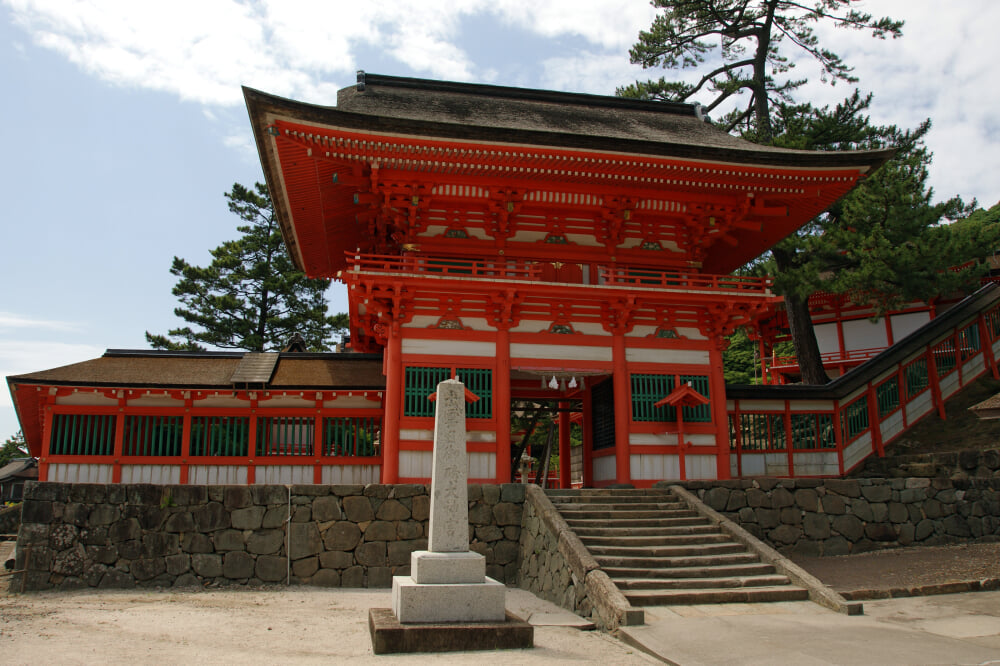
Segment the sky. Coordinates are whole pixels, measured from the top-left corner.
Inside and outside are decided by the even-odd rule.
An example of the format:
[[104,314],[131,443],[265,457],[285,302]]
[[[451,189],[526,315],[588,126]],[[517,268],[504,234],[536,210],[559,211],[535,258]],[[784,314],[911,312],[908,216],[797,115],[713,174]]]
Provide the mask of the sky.
[[[263,179],[241,91],[243,85],[312,103],[334,105],[338,89],[354,84],[357,70],[392,75],[601,94],[639,79],[693,75],[643,69],[629,62],[628,49],[657,13],[645,0],[311,0],[177,0],[153,3],[130,0],[0,0],[0,141],[4,150],[0,165],[0,377],[41,370],[98,357],[107,348],[146,348],[144,332],[164,333],[178,324],[169,268],[175,255],[201,266],[210,262],[209,250],[235,236],[237,219],[227,211],[224,195],[236,181],[247,185]],[[878,40],[861,33],[820,27],[820,40],[853,67],[861,90],[875,93],[872,120],[912,128],[928,117],[934,124],[926,142],[935,155],[930,175],[937,199],[959,195],[987,207],[1000,201],[1000,110],[995,29],[1000,23],[1000,1],[974,0],[944,4],[936,0],[881,0],[855,3],[860,9],[906,21],[900,40]],[[793,72],[811,79],[797,97],[820,105],[837,103],[852,91],[851,85],[823,85],[813,64],[803,58]],[[0,439],[19,429],[8,392],[0,392]],[[344,289],[335,283],[330,292],[331,311],[346,311]]]

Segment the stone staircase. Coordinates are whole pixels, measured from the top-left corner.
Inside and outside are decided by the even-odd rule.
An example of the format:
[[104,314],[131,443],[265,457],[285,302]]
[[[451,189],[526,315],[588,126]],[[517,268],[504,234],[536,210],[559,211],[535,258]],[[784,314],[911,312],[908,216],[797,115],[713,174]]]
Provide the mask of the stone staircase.
[[725,534],[713,523],[666,490],[547,490],[546,495],[606,573],[633,606],[804,600],[809,598],[808,589],[796,586],[740,543]]

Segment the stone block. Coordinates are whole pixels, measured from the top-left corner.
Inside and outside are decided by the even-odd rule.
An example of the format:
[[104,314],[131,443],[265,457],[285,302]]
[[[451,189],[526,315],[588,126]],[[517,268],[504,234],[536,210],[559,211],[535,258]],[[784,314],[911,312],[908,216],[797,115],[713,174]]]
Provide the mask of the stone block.
[[322,587],[339,587],[341,584],[341,577],[339,571],[324,568],[316,572],[309,581],[310,584]]
[[459,651],[527,649],[533,646],[534,627],[509,615],[504,621],[485,623],[411,624],[401,624],[390,609],[369,609],[369,627],[373,651],[376,655]]
[[785,507],[780,510],[780,517],[781,523],[788,525],[800,525],[802,521],[802,514],[801,510],[795,507],[789,506],[790,507]]
[[25,500],[22,504],[21,523],[28,523],[48,524],[52,522],[53,518],[53,503],[49,501],[32,500]]
[[210,553],[214,550],[213,545],[209,536],[204,534],[197,533],[181,534],[180,542],[181,548],[183,552],[192,553]]
[[261,528],[263,519],[266,509],[262,506],[255,506],[257,505],[234,510],[231,514],[232,527],[239,530],[255,530]]
[[849,554],[850,550],[850,543],[843,536],[833,536],[822,543],[822,556],[836,556]]
[[501,526],[512,525],[520,525],[523,508],[523,505],[506,502],[501,502],[493,507],[493,514],[497,524]]
[[89,545],[85,547],[87,560],[103,564],[114,564],[118,558],[118,552],[116,547],[112,545]]
[[164,558],[165,568],[166,573],[176,577],[189,571],[191,567],[191,556],[182,553],[181,554],[171,555]]
[[488,525],[493,523],[493,516],[492,509],[490,506],[483,503],[477,503],[469,509],[469,516],[468,520],[471,525]]
[[166,572],[166,566],[163,558],[158,557],[156,558],[145,558],[132,561],[130,567],[130,571],[133,577],[138,581],[146,581]]
[[217,578],[223,575],[222,559],[222,555],[203,553],[196,553],[191,556],[192,568],[196,574],[204,578]]
[[890,485],[886,483],[880,483],[876,485],[863,486],[861,489],[862,496],[870,502],[875,503],[888,502],[892,496],[892,489]]
[[203,532],[213,531],[226,528],[230,526],[230,514],[220,502],[210,502],[191,511],[198,529]]
[[323,536],[323,543],[326,550],[337,551],[349,551],[354,549],[356,545],[360,542],[362,535],[360,528],[355,523],[347,521],[342,521],[336,523],[328,529]]
[[475,528],[475,538],[483,542],[490,543],[503,538],[503,530],[499,527],[495,525],[483,525]]
[[207,503],[208,499],[207,486],[186,485],[171,486],[172,496],[176,505],[180,507],[185,507],[194,506]]
[[408,566],[410,561],[411,555],[414,551],[419,550],[419,544],[414,540],[409,540],[405,541],[392,541],[387,543],[387,551],[388,565],[391,567],[401,567]]
[[482,584],[449,584],[419,585],[410,577],[396,576],[392,584],[392,608],[394,616],[402,623],[479,622],[499,621],[505,618],[505,586],[495,580],[487,578]]
[[740,489],[731,491],[724,511],[730,512],[737,511],[742,508],[747,506],[746,493]]
[[483,583],[485,579],[485,557],[477,553],[470,552],[458,553],[438,553],[427,551],[416,551],[410,555],[411,576],[414,582],[421,585],[448,583],[463,583],[476,584]]
[[868,522],[874,520],[872,508],[870,503],[863,499],[852,499],[850,503],[850,513],[863,521]]
[[162,557],[179,553],[180,551],[179,536],[176,534],[157,532],[149,532],[144,535],[142,540],[143,544],[143,550],[146,557]]
[[417,495],[426,494],[427,490],[426,486],[419,484],[397,484],[392,487],[389,496],[391,498],[399,499],[412,497]]
[[303,523],[311,521],[311,506],[300,505],[298,506],[293,506],[291,522],[294,523]]
[[832,492],[848,498],[857,498],[861,496],[861,486],[857,480],[849,479],[827,479],[824,483],[824,487],[828,492]]
[[341,586],[347,588],[361,588],[364,584],[364,568],[361,566],[352,566],[341,572]]
[[884,522],[888,520],[888,505],[884,503],[870,503],[870,508],[872,513],[872,517],[871,521],[876,522]]
[[[295,561],[292,565],[292,574],[298,578],[308,578],[318,571],[319,567],[319,561],[318,557],[310,557]],[[286,558],[275,558],[284,562]],[[259,568],[261,558],[258,558],[258,568]]]
[[806,536],[813,540],[825,539],[831,536],[829,519],[824,514],[807,513],[803,520],[803,530]]
[[363,494],[364,495],[371,498],[385,499],[389,497],[392,486],[384,484],[369,484],[364,487]]
[[356,523],[374,520],[375,516],[371,502],[368,497],[362,495],[344,497],[342,501],[342,505],[344,513],[349,521]]
[[358,563],[364,566],[387,566],[387,553],[386,542],[379,541],[377,542],[369,542],[363,543],[355,549],[355,558]]
[[854,515],[848,514],[835,517],[832,522],[833,529],[851,542],[856,542],[863,536],[864,530],[864,526],[861,520]]
[[[288,575],[288,564],[286,558],[272,555],[261,555],[256,558],[253,571],[255,576],[263,582],[284,582]],[[316,571],[314,566],[308,575]],[[307,562],[310,560],[303,560],[300,562]],[[316,564],[314,558],[312,563]]]
[[92,527],[109,525],[120,519],[120,511],[117,506],[105,504],[100,504],[92,507],[90,511],[89,519],[87,520],[87,524]]
[[323,543],[317,526],[314,522],[298,523],[292,523],[288,524],[289,534],[289,555],[293,561],[320,553],[323,549]]
[[288,510],[286,506],[279,506],[268,507],[263,517],[261,524],[261,529],[272,529],[282,527],[288,517]]
[[215,552],[224,552],[245,549],[244,535],[241,531],[229,529],[219,531],[212,535]]
[[485,484],[481,486],[484,504],[494,505],[501,501],[501,488],[499,485],[491,484]]
[[408,520],[411,515],[411,511],[398,500],[389,498],[385,500],[379,507],[376,513],[377,520],[391,521]]
[[364,531],[364,541],[391,541],[397,539],[397,532],[395,523],[378,520],[369,524]]
[[407,521],[401,521],[396,526],[396,530],[397,538],[401,540],[407,540],[419,538],[424,535],[424,527],[422,523],[412,520]]
[[49,536],[49,544],[54,550],[59,551],[69,548],[78,542],[79,529],[73,525],[63,524],[55,524],[50,527],[48,532]]
[[769,539],[772,543],[779,544],[793,544],[801,538],[802,534],[802,530],[798,527],[786,524],[782,524],[769,533]]
[[225,486],[223,493],[223,503],[225,508],[230,511],[247,507],[254,503],[249,486]]
[[283,505],[287,506],[289,498],[289,489],[281,485],[253,485],[249,486],[251,497],[253,504],[266,506]]
[[392,568],[386,567],[374,566],[367,569],[367,588],[389,588],[392,586],[393,574]]
[[865,526],[865,536],[873,542],[889,542],[897,540],[897,534],[895,528],[890,523],[870,523]]
[[364,494],[365,486],[361,484],[335,484],[330,486],[330,489],[333,494],[339,497],[344,497]]
[[751,488],[746,491],[746,498],[748,506],[752,508],[757,508],[761,507],[770,509],[771,505],[770,497],[764,492],[758,488]]
[[793,494],[783,487],[776,487],[771,494],[771,504],[773,508],[778,509],[786,507],[790,507],[794,505],[794,498]]
[[[354,563],[353,552],[333,551],[327,551],[319,554],[319,558],[320,566],[325,569],[344,569],[350,566]],[[409,552],[407,552],[405,561],[409,561]],[[396,544],[389,544],[391,546]]]
[[896,502],[890,502],[888,506],[888,519],[890,522],[898,524],[907,522],[909,519],[909,512],[904,504]]
[[238,580],[247,579],[254,575],[254,558],[250,555],[241,551],[232,551],[227,553],[223,557],[222,568],[222,572],[225,577],[234,580]]
[[192,514],[188,511],[179,511],[181,512],[172,513],[168,516],[164,524],[164,530],[168,532],[180,533],[181,532],[191,532],[196,528]]
[[429,519],[430,498],[426,495],[420,495],[412,497],[411,515],[412,519],[419,521],[425,521]]
[[505,483],[500,486],[501,491],[500,502],[521,503],[525,502],[525,493],[526,489],[524,484]]
[[248,536],[246,540],[246,549],[249,553],[261,555],[270,555],[277,554],[280,550],[285,540],[285,536],[282,530],[274,529],[270,530],[259,530],[255,531]]
[[133,540],[141,538],[142,530],[137,519],[133,518],[120,520],[110,526],[108,532],[109,539],[113,542],[121,542],[129,540]]
[[327,496],[319,497],[314,500],[312,507],[312,514],[314,519],[321,522],[326,522],[336,520],[340,520],[343,516],[340,505],[340,500],[335,496]]
[[728,489],[721,487],[715,487],[706,491],[702,501],[711,508],[717,511],[725,511],[728,504],[730,492]]
[[764,529],[772,529],[776,527],[780,524],[780,511],[772,509],[758,508],[756,511],[757,520],[760,527]]
[[796,506],[807,512],[813,512],[817,511],[819,506],[818,501],[818,495],[814,489],[799,488],[793,493]]

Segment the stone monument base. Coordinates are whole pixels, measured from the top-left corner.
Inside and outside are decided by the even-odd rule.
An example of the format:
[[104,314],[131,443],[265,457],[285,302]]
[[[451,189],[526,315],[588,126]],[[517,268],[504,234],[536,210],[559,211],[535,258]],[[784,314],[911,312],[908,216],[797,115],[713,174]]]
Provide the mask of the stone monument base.
[[400,623],[485,622],[499,622],[505,619],[505,586],[494,579],[485,576],[477,583],[453,583],[419,584],[410,576],[394,576],[392,588],[392,610]]
[[508,614],[503,621],[489,622],[401,623],[390,608],[371,608],[369,612],[369,626],[374,654],[393,654],[402,653],[523,649],[533,647],[533,626]]

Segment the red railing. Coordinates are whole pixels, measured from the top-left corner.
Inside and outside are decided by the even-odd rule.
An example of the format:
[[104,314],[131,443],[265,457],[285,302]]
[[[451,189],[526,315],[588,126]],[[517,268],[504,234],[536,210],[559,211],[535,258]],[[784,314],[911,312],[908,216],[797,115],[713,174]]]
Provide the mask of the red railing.
[[770,278],[749,277],[707,274],[691,274],[663,271],[614,267],[602,267],[600,275],[603,284],[612,285],[622,285],[706,291],[734,291],[744,293],[748,292],[769,295],[772,282]]
[[483,261],[457,258],[414,255],[397,256],[390,255],[357,254],[347,253],[349,272],[378,273],[403,273],[415,275],[429,274],[462,277],[523,280],[538,280],[540,276],[540,267],[530,262],[511,260]]
[[[843,364],[859,364],[885,351],[885,347],[873,348],[854,350],[827,352],[820,355],[823,366]],[[765,366],[767,370],[781,368],[798,367],[797,355],[787,355],[785,356],[775,356],[765,359]]]

